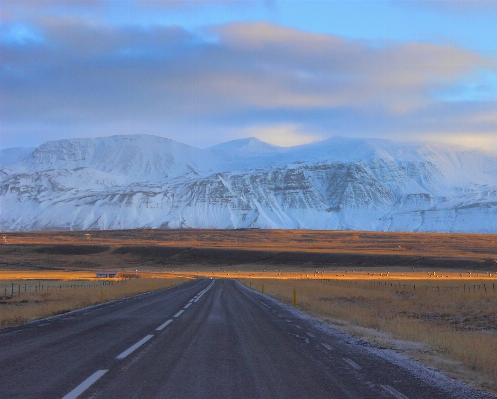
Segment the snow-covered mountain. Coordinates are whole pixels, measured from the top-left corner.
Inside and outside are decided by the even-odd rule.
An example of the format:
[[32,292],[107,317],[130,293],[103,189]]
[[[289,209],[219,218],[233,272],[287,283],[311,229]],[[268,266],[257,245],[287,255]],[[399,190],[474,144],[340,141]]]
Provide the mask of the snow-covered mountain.
[[0,231],[64,229],[178,228],[183,227],[212,228],[248,228],[351,229],[389,231],[497,232],[497,153],[432,143],[402,143],[384,140],[333,138],[322,142],[288,148],[276,147],[253,138],[232,141],[206,149],[199,149],[167,139],[145,135],[84,139],[72,139],[48,142],[35,149],[9,149],[0,151]]

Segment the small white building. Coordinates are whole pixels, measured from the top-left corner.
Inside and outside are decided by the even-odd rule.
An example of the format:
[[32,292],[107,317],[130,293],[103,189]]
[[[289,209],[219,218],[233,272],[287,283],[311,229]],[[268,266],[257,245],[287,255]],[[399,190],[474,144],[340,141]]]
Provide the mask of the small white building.
[[113,271],[97,271],[96,274],[96,278],[114,278],[119,277],[119,272]]

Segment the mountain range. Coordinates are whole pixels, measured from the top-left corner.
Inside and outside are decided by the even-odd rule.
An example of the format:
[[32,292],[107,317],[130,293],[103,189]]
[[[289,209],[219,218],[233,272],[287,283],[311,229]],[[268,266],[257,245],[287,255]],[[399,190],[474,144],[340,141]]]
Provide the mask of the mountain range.
[[421,231],[497,233],[497,153],[451,145],[423,142],[401,142],[373,139],[353,139],[336,137],[316,143],[286,148],[271,145],[254,138],[235,140],[205,149],[200,149],[164,138],[147,135],[120,136],[49,141],[36,148],[13,148],[0,150],[0,231],[156,228],[220,228],[345,229],[379,231]]

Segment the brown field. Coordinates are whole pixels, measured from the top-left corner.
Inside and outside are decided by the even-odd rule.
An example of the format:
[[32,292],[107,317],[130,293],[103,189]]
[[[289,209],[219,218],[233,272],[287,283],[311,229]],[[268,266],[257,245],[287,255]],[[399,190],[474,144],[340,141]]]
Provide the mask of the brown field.
[[147,230],[91,231],[89,243],[84,235],[88,232],[65,232],[6,233],[6,243],[0,244],[0,270],[79,270],[83,271],[107,269],[150,271],[181,270],[214,271],[220,267],[250,270],[262,270],[268,266],[295,272],[315,268],[322,270],[367,270],[390,271],[394,269],[416,271],[439,270],[451,270],[455,272],[497,273],[497,235],[440,234],[430,233],[390,233],[335,231],[277,230],[193,230]]
[[[184,279],[199,277],[236,278],[255,289],[260,289],[264,283],[266,293],[288,303],[292,302],[293,288],[297,290],[298,306],[301,310],[330,321],[349,332],[382,347],[395,347],[400,339],[406,345],[403,350],[426,363],[447,370],[451,375],[497,393],[497,303],[495,289],[497,270],[497,235],[324,231],[250,230],[158,230],[92,231],[88,242],[84,232],[7,233],[6,242],[0,244],[0,324],[4,326],[147,290],[149,282],[167,285],[173,277]],[[76,284],[96,285],[101,284],[94,274],[96,270],[113,270],[143,276],[123,283],[94,287],[63,288]],[[49,297],[46,292],[22,293],[24,285],[46,284],[55,286]],[[21,294],[10,298],[13,284]],[[118,294],[111,293],[126,286],[131,287]]]

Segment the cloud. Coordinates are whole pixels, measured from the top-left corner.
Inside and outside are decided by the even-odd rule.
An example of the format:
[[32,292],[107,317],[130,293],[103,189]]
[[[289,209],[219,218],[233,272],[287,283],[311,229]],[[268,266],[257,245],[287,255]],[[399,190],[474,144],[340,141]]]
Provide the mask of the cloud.
[[[450,45],[436,45],[424,43],[385,43],[373,45],[365,41],[354,41],[331,35],[310,33],[266,23],[237,23],[211,27],[204,33],[193,33],[177,26],[159,26],[144,28],[133,26],[111,26],[76,18],[56,18],[52,16],[42,18],[34,28],[42,33],[43,39],[26,45],[14,42],[1,44],[2,66],[0,73],[0,107],[5,135],[14,135],[33,128],[41,135],[57,134],[100,135],[120,133],[163,133],[182,141],[197,143],[199,134],[222,134],[228,138],[241,132],[274,142],[300,143],[335,133],[342,134],[392,137],[396,134],[413,135],[425,131],[479,131],[485,135],[495,127],[494,122],[476,123],[474,117],[492,110],[493,102],[447,103],[432,95],[455,87],[470,74],[477,77],[480,70],[495,69],[495,64],[475,53]],[[262,126],[257,133],[252,126]]]
[[404,112],[428,105],[431,101],[429,92],[449,85],[463,75],[477,68],[491,65],[479,55],[450,45],[442,46],[423,43],[386,43],[380,48],[374,48],[363,42],[345,40],[336,36],[310,33],[264,23],[232,24],[219,27],[216,31],[229,52],[238,56],[227,60],[233,67],[231,72],[240,71],[234,76],[228,76],[229,86],[218,85],[222,89],[236,88],[244,92],[247,102],[263,103],[269,107],[324,107],[381,105],[395,112]]
[[497,150],[497,130],[494,135],[490,136],[474,134],[475,133],[467,132],[462,134],[454,135],[447,135],[446,132],[434,132],[421,134],[418,138],[422,140],[437,142],[443,142],[451,144],[474,148],[482,148],[488,150]]

